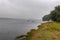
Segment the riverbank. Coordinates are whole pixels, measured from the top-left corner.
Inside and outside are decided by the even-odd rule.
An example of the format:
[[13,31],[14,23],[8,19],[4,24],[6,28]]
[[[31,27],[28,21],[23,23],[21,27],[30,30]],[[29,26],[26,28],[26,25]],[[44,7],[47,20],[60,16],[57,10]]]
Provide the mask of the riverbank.
[[52,22],[46,22],[48,23],[43,23],[40,25],[39,25],[37,30],[33,29],[29,32],[27,34],[25,38],[21,40],[60,40],[60,23]]

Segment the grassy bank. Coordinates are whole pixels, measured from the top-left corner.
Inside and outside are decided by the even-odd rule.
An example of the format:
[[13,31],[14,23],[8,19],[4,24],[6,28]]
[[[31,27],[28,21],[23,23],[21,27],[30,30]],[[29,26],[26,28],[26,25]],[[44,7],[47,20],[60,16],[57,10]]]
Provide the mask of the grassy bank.
[[60,23],[52,22],[46,22],[48,23],[43,23],[40,25],[39,25],[37,30],[33,29],[29,32],[27,33],[26,37],[21,40],[60,40]]

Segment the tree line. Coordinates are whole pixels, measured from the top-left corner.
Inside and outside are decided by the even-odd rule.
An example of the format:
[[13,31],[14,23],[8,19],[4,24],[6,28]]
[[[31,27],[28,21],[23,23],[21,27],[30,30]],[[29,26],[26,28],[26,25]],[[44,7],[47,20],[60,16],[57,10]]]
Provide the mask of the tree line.
[[44,20],[42,21],[47,21],[51,20],[56,22],[60,22],[60,6],[59,5],[55,7],[56,8],[49,13],[51,14],[45,15],[42,19]]

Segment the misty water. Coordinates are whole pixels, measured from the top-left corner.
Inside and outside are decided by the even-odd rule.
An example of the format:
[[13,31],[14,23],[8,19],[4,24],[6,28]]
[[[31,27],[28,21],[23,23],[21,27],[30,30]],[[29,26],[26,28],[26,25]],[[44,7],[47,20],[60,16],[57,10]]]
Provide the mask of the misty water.
[[0,40],[14,40],[16,36],[23,35],[25,34],[32,29],[37,29],[37,27],[41,22],[41,20],[31,20],[19,19],[2,19],[1,17],[0,22]]

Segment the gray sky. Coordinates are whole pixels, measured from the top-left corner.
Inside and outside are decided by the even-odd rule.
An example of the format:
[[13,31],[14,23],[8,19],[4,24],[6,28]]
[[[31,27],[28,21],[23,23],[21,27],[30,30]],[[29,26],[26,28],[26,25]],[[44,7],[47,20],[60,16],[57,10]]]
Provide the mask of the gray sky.
[[20,18],[33,19],[31,18],[36,19],[41,19],[41,17],[45,15],[50,13],[50,11],[54,9],[54,7],[60,4],[60,0],[0,0],[0,17],[4,17],[15,18]]

